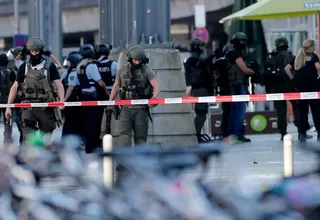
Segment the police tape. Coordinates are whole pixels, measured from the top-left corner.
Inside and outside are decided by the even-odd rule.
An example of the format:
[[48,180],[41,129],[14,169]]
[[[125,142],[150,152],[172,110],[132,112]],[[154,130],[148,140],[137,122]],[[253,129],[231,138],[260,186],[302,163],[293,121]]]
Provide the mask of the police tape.
[[128,100],[102,101],[95,101],[73,102],[59,102],[37,103],[22,103],[4,104],[0,104],[0,108],[21,108],[44,107],[61,107],[94,106],[118,106],[147,105],[178,104],[210,103],[235,102],[252,102],[269,101],[292,100],[303,100],[320,99],[320,92],[308,92],[304,93],[283,93],[265,94],[243,95],[217,96],[195,97],[187,97],[165,98],[148,99]]

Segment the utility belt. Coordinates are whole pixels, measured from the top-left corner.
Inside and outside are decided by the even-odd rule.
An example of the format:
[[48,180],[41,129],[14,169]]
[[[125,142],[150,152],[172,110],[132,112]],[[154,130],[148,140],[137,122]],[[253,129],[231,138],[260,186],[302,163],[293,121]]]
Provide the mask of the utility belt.
[[96,99],[98,98],[98,94],[95,90],[95,92],[92,92],[82,91],[82,96],[84,96]]

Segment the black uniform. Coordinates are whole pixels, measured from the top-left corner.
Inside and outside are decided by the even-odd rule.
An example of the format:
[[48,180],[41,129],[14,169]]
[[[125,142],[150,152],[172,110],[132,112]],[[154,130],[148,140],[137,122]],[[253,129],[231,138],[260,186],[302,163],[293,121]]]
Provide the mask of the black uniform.
[[[295,85],[298,92],[318,92],[320,89],[319,85],[320,77],[315,66],[315,63],[319,63],[319,57],[314,53],[310,54],[307,54],[305,62],[305,66],[303,66],[300,70],[296,71],[294,79]],[[299,108],[300,116],[299,129],[298,127],[299,133],[299,139],[304,142],[306,138],[306,133],[309,128],[308,118],[309,106],[310,106],[312,113],[314,125],[318,133],[318,141],[320,141],[320,99],[312,99],[310,100],[299,100],[298,104]],[[290,65],[294,66],[294,60]]]
[[[213,78],[209,68],[212,63],[209,59],[204,58],[201,56],[202,52],[202,47],[204,46],[204,42],[200,39],[195,38],[191,42],[191,56],[186,60],[184,64],[185,68],[186,80],[187,87],[192,87],[192,96],[196,97],[207,96],[213,95]],[[201,137],[201,131],[203,127],[206,120],[206,116],[208,112],[208,103],[196,103],[195,106],[195,111],[196,115],[194,121],[195,128],[197,137],[199,142],[204,141]]]

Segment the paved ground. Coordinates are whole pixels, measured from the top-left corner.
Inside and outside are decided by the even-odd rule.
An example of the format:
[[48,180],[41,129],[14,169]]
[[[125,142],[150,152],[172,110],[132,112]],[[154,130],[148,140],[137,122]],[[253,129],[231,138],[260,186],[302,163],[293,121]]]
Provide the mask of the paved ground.
[[[252,142],[248,144],[241,144],[227,147],[223,155],[222,159],[218,161],[213,159],[211,165],[210,164],[211,170],[205,178],[209,180],[217,179],[230,180],[232,181],[234,176],[238,175],[242,175],[246,177],[250,177],[264,185],[273,183],[282,177],[283,171],[283,145],[278,134],[272,135],[257,135],[249,136],[252,140]],[[304,151],[299,145],[297,141],[297,134],[293,126],[289,126],[288,132],[294,135],[295,144],[294,142],[295,151],[294,155],[295,159],[295,173],[300,173],[304,171],[309,170],[315,167],[317,163],[315,155]],[[62,178],[58,181],[47,181],[48,186],[55,186],[68,184],[68,179]],[[61,129],[57,129],[54,133],[53,138],[57,139],[60,138]],[[315,136],[314,138],[310,140],[310,143],[316,144],[316,132],[309,132]],[[189,176],[196,176],[200,171],[192,171]],[[14,138],[18,140],[18,134],[15,128],[14,133]],[[2,126],[0,126],[0,130],[4,130]],[[2,143],[2,137],[0,137],[0,142]]]

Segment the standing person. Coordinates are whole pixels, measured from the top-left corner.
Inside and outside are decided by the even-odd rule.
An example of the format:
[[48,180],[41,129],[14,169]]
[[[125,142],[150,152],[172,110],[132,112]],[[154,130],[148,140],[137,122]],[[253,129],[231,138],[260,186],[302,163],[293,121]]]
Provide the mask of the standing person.
[[[248,68],[244,59],[243,51],[247,45],[247,37],[245,33],[239,32],[232,37],[232,39],[230,42],[233,46],[234,49],[230,50],[226,55],[226,57],[231,66],[228,73],[229,80],[229,84],[231,95],[245,95],[249,94],[248,89],[248,77],[254,75],[255,73],[252,69]],[[233,102],[231,105],[231,110],[229,118],[229,135],[236,137],[236,142],[242,143],[243,142],[249,142],[250,140],[244,137],[244,133],[243,124],[246,112],[247,102]]]
[[[268,57],[267,64],[266,73],[267,87],[268,93],[279,93],[294,92],[293,84],[286,73],[285,67],[289,64],[294,60],[294,56],[291,51],[288,51],[288,41],[285,37],[281,37],[275,40],[275,44],[276,50],[270,53]],[[277,113],[277,123],[279,132],[281,135],[281,141],[287,133],[287,101],[278,100],[280,101],[274,101],[275,108]],[[298,100],[291,100],[294,116],[294,123],[298,129],[299,117]],[[307,136],[309,138],[313,136]]]
[[[193,38],[190,43],[191,51],[191,56],[184,62],[186,82],[187,88],[186,92],[187,96],[191,96],[197,97],[208,96],[213,95],[213,75],[210,70],[210,66],[213,63],[209,59],[202,57],[202,54],[204,49],[205,43],[202,39],[198,38]],[[196,115],[194,119],[194,124],[197,138],[199,143],[209,141],[205,136],[201,134],[202,129],[206,120],[208,111],[208,103],[196,103],[194,106],[194,110]]]
[[[110,52],[112,48],[113,47],[108,44],[101,44],[97,46],[98,62],[97,64],[101,77],[105,84],[110,95],[113,86],[118,69],[118,63],[115,61],[109,59]],[[100,137],[101,141],[103,137],[106,134],[110,134],[111,130],[111,120],[112,110],[109,108],[101,107],[100,111],[99,116],[101,122],[100,129],[101,133]],[[101,97],[101,100],[107,100],[110,98],[107,96],[103,97]]]
[[[16,78],[15,73],[13,70],[8,67],[9,61],[7,55],[3,53],[4,54],[0,54],[0,103],[2,104],[6,104],[8,100],[8,96],[12,85]],[[4,144],[11,143],[13,142],[12,137],[12,120],[11,118],[7,119],[5,116],[5,109],[1,109],[4,125]]]
[[[19,68],[16,81],[13,84],[11,88],[8,100],[8,104],[12,104],[16,97],[19,84],[21,84],[21,90],[23,98],[21,102],[28,103],[34,103],[53,102],[56,95],[62,103],[64,100],[64,91],[57,68],[52,61],[43,56],[44,48],[44,43],[42,39],[33,37],[27,41],[26,48],[29,54],[26,60]],[[31,132],[38,129],[44,133],[52,133],[56,127],[56,123],[61,123],[61,117],[60,119],[56,108],[46,107],[41,107],[37,108],[27,108],[22,110],[22,127],[24,138]],[[6,117],[8,118],[12,116],[11,108],[6,108]]]
[[[119,70],[114,83],[110,96],[110,100],[114,100],[118,93],[119,92],[120,99],[126,100],[127,99],[142,99],[157,98],[160,92],[159,85],[154,72],[152,70],[147,64],[149,61],[143,48],[139,46],[134,46],[129,49],[127,54],[128,58],[128,62]],[[119,126],[119,147],[131,147],[132,133],[133,133],[135,145],[141,145],[147,142],[149,119],[150,116],[149,107],[154,107],[151,105],[134,105],[130,106],[123,106],[118,120]]]
[[[79,53],[71,52],[66,59],[68,68],[67,75],[63,78],[63,82],[65,89],[65,102],[76,102],[80,101],[81,94],[80,89],[80,84],[77,73],[76,69],[77,65],[82,61],[82,57]],[[71,135],[81,135],[81,124],[79,119],[81,118],[81,114],[79,114],[79,107],[64,107],[64,123],[62,131],[62,136]]]
[[[83,60],[78,64],[77,68],[78,78],[80,83],[81,89],[81,101],[98,101],[98,94],[97,90],[101,87],[106,95],[108,92],[105,83],[102,81],[96,62],[92,60],[96,56],[94,47],[89,44],[84,44],[80,49],[80,53],[83,58]],[[97,117],[99,114],[99,106],[87,106],[85,107],[81,107],[82,130],[81,135],[85,140],[85,149],[86,153],[93,153],[95,149],[99,146],[100,129],[98,129],[101,124],[101,120]]]
[[[295,86],[298,92],[317,92],[320,90],[319,86],[320,78],[320,68],[319,57],[315,53],[315,41],[307,39],[303,42],[303,46],[299,50],[297,56],[291,64],[286,66],[286,72],[290,79],[294,80]],[[309,128],[308,118],[309,106],[310,106],[312,114],[315,127],[318,133],[317,139],[320,143],[320,102],[319,98],[314,100],[299,100],[298,105],[299,106],[300,120],[298,129],[299,131],[299,138],[300,142],[306,142],[307,136],[306,132]],[[291,71],[292,67],[293,67],[295,71],[295,75],[293,75]]]

